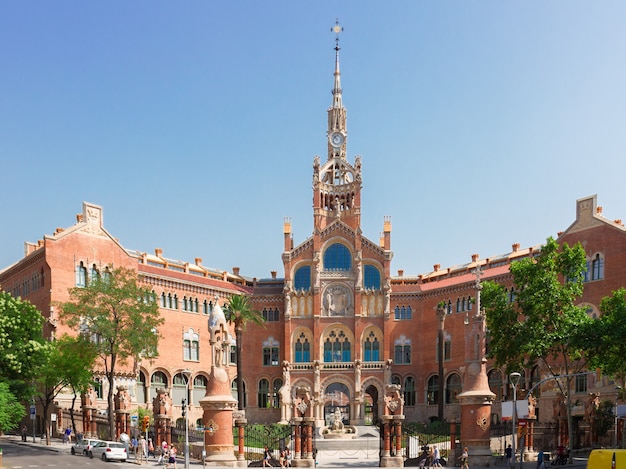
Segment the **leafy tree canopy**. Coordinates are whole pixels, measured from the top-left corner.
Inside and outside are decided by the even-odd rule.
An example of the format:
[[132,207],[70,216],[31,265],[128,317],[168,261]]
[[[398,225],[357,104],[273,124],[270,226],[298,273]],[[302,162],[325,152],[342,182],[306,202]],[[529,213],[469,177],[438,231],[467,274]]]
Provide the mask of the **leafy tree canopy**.
[[[109,410],[113,409],[114,378],[118,365],[127,363],[129,359],[151,358],[156,357],[159,337],[158,328],[165,321],[160,315],[153,293],[140,285],[138,277],[135,271],[123,267],[114,269],[111,273],[92,280],[89,285],[83,288],[77,287],[70,289],[70,301],[61,304],[61,320],[91,339],[99,356],[109,383],[108,394]],[[109,411],[109,437],[114,435],[114,412]]]
[[567,373],[572,373],[581,369],[584,363],[581,349],[577,340],[579,329],[592,321],[587,315],[584,307],[577,306],[583,291],[583,280],[586,267],[585,251],[580,244],[571,247],[566,243],[560,246],[553,238],[549,238],[537,257],[524,259],[511,264],[510,271],[513,278],[513,302],[504,285],[489,281],[484,282],[481,299],[486,311],[487,324],[490,339],[489,343],[490,355],[495,359],[497,366],[507,365],[516,369],[523,367],[530,368],[539,362],[557,375],[561,371],[551,369],[558,358],[560,366],[565,364]]
[[626,382],[626,342],[624,338],[626,334],[626,289],[620,288],[602,300],[599,307],[601,312],[600,318],[585,326],[585,330],[581,331],[581,345],[586,351],[591,366],[600,369],[602,373],[616,379],[624,389]]
[[43,337],[43,318],[40,312],[30,302],[15,298],[5,291],[0,291],[0,376],[9,383],[13,393],[20,399],[26,398],[30,392],[29,383],[35,375],[48,344]]
[[10,391],[9,386],[6,382],[0,382],[0,434],[6,431],[15,429],[25,414],[25,408],[18,400],[14,394]]

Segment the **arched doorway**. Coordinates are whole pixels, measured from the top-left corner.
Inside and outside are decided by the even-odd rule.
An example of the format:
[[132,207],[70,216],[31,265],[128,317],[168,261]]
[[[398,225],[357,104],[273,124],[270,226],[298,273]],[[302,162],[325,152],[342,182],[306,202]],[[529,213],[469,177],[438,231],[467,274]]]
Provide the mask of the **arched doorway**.
[[379,416],[378,413],[378,390],[375,386],[371,385],[365,389],[365,400],[364,419],[366,425],[378,425]]
[[333,420],[333,415],[337,409],[341,412],[343,425],[350,425],[350,392],[348,388],[344,383],[334,382],[327,386],[324,393],[324,419],[327,425],[331,425]]

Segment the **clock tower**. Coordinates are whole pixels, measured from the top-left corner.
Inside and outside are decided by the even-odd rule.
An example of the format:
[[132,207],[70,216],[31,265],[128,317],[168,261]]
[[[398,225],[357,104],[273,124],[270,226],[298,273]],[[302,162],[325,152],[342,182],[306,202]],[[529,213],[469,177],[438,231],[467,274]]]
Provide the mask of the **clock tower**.
[[360,156],[356,156],[354,165],[350,164],[346,158],[347,141],[346,118],[347,113],[342,101],[341,77],[339,63],[339,33],[343,30],[337,25],[332,29],[336,33],[334,83],[332,94],[332,103],[328,111],[328,126],[327,161],[322,165],[319,157],[315,156],[313,181],[314,199],[313,203],[314,211],[314,228],[316,232],[324,230],[333,220],[340,219],[354,230],[360,229],[360,215],[361,165]]

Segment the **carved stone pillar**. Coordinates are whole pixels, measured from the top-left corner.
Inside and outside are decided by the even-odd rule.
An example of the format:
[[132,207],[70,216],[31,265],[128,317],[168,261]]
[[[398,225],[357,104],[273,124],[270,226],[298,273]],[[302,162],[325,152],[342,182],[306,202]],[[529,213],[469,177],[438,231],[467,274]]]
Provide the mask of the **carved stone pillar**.
[[[381,418],[383,422],[383,429],[384,437],[383,452],[380,462],[380,467],[404,467],[404,460],[401,451],[401,433],[402,431],[401,424],[405,417],[403,413],[403,408],[404,400],[401,394],[399,385],[388,384],[385,388],[386,394],[384,398],[384,414]],[[391,441],[391,435],[393,429],[394,435],[394,441]],[[394,450],[392,456],[392,446]]]
[[315,421],[314,412],[310,389],[308,386],[300,386],[296,388],[296,394],[293,405],[294,423],[296,426],[296,438],[294,452],[296,453],[292,462],[294,467],[315,467],[315,461],[313,451],[313,432]]

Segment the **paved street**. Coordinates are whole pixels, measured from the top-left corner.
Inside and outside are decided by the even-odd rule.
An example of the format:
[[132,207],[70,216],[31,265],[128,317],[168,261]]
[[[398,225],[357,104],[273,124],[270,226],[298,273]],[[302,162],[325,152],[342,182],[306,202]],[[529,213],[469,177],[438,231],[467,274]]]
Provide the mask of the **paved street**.
[[[72,456],[70,452],[71,444],[64,444],[58,440],[53,440],[51,446],[47,446],[38,439],[33,444],[31,436],[25,444],[16,436],[0,436],[0,446],[3,450],[3,469],[23,469],[81,467],[88,469],[102,469],[113,464],[115,468],[121,469],[130,468],[137,469],[138,464],[134,460],[134,455],[125,463],[117,462],[107,463],[98,459],[93,459],[83,456]],[[341,450],[318,451],[318,468],[361,468],[378,467],[378,451],[376,447],[366,451],[350,451],[348,447]],[[554,466],[566,469],[586,469],[587,458],[575,457],[573,465],[561,466]],[[536,469],[536,462],[529,462],[520,467],[518,463],[517,469]],[[190,469],[202,469],[202,463],[196,460],[190,460]],[[156,460],[152,460],[142,466],[156,469]],[[177,462],[178,469],[184,469],[184,462],[180,454]],[[472,465],[469,469],[485,469]],[[505,468],[505,466],[496,464],[494,468]]]

